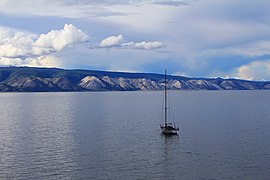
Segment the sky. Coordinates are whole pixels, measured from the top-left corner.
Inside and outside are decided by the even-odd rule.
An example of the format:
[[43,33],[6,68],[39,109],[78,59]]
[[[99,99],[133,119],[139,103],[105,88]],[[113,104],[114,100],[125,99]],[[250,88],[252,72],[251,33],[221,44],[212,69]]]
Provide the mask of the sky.
[[22,0],[0,0],[0,66],[17,66],[54,67],[70,69],[85,69],[132,72],[162,73],[166,68],[169,74],[193,77],[211,77],[238,78],[250,80],[270,80],[270,4],[268,0]]

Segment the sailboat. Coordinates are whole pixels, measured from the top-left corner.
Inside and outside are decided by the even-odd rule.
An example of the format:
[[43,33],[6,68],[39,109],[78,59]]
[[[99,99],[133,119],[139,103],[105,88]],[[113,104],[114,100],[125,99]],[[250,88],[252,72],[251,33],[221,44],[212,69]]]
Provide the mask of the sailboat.
[[166,69],[165,71],[165,79],[164,96],[165,100],[164,115],[164,124],[161,124],[160,127],[162,131],[162,134],[167,135],[178,135],[179,128],[174,124],[170,122],[168,122],[168,116],[167,99],[168,99],[167,96],[167,78]]

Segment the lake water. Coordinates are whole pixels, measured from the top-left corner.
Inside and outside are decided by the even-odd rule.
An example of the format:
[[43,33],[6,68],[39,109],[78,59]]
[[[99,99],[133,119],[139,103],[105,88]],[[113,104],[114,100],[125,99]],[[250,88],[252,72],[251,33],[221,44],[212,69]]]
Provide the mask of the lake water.
[[172,111],[176,122],[180,127],[179,136],[167,137],[161,135],[159,125],[162,121],[162,112],[163,96],[162,92],[117,92],[55,93],[0,93],[0,179],[118,179],[182,179],[187,180],[200,179],[204,180],[215,179],[254,179],[265,180],[270,178],[270,91],[171,91],[169,97]]

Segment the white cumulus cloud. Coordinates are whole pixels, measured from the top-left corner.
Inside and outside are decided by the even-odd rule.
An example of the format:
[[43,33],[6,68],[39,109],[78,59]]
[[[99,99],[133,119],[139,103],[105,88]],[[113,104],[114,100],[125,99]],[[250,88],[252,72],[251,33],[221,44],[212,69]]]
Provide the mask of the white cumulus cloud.
[[31,55],[32,53],[33,39],[28,35],[20,32],[16,32],[13,37],[7,37],[0,40],[0,56],[3,57],[11,57],[15,58],[25,56]]
[[164,44],[161,42],[156,41],[152,42],[148,42],[142,41],[144,42],[140,42],[136,43],[132,42],[124,43],[123,46],[124,47],[139,49],[144,49],[148,50],[161,48],[164,47]]
[[0,27],[0,41],[5,39],[6,38],[14,36],[14,32],[9,28],[5,27]]
[[244,65],[238,68],[237,71],[237,75],[240,79],[253,80],[261,80],[270,79],[270,61],[255,61],[249,64],[245,65]]
[[121,34],[117,36],[111,36],[105,39],[100,42],[100,47],[109,47],[107,48],[112,47],[120,46],[121,44],[124,40],[123,36]]
[[64,28],[60,30],[53,30],[46,34],[41,34],[39,38],[36,41],[34,45],[38,47],[46,48],[50,48],[54,49],[58,51],[70,45],[78,43],[85,42],[89,40],[89,36],[84,32],[82,30],[78,29],[74,26],[71,24],[65,24]]
[[99,47],[102,48],[109,48],[116,47],[132,49],[142,49],[149,50],[156,49],[164,47],[164,45],[163,43],[158,41],[148,42],[143,41],[141,42],[131,42],[123,43],[124,39],[122,35],[121,34],[117,36],[111,36],[107,38],[106,38],[100,42]]
[[89,36],[81,30],[70,24],[65,24],[64,28],[60,30],[52,30],[46,34],[37,35],[24,32],[14,32],[14,30],[6,28],[0,28],[0,57],[1,59],[0,64],[5,65],[9,64],[11,65],[15,65],[24,64],[20,60],[30,59],[33,58],[38,58],[34,60],[45,60],[44,56],[49,55],[52,53],[60,51],[65,48],[72,45],[85,42],[89,40]]

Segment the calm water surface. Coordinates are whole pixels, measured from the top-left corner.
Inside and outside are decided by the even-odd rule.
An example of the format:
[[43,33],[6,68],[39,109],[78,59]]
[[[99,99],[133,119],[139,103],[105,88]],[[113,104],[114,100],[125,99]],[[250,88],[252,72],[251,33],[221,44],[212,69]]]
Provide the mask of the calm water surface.
[[270,178],[270,91],[172,91],[170,95],[170,102],[176,123],[180,126],[180,135],[167,138],[160,134],[159,124],[162,123],[162,112],[163,96],[162,92],[110,92],[68,93],[0,93],[0,179],[185,179],[254,179],[265,180]]

